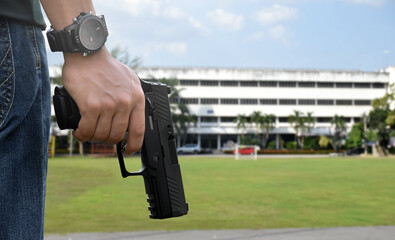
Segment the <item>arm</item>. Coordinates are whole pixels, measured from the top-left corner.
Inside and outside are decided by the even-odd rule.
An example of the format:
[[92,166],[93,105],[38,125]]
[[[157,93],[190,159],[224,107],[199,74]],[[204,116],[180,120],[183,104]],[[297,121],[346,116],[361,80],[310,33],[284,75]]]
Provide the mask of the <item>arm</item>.
[[[94,54],[83,57],[80,53],[64,53],[64,63],[62,75],[62,80],[65,87],[69,93],[76,102],[80,110],[81,119],[77,129],[72,133],[79,141],[98,141],[113,144],[115,144],[121,140],[127,130],[129,131],[128,138],[128,144],[125,150],[126,153],[130,153],[140,150],[143,141],[145,125],[144,111],[145,101],[144,96],[139,79],[135,73],[128,67],[112,57],[105,47],[102,50]],[[58,30],[62,29],[72,23],[74,18],[83,12],[95,11],[91,0],[41,0],[44,9],[53,27]]]

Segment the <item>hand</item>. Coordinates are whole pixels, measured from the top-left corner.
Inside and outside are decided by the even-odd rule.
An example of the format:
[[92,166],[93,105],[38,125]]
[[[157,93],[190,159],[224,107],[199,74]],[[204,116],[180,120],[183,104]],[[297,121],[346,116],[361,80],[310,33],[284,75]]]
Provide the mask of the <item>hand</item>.
[[127,130],[128,132],[128,143],[124,152],[128,154],[138,151],[141,148],[144,136],[145,126],[145,97],[138,77],[135,72],[125,65],[112,57],[105,47],[100,52],[90,55],[84,57],[80,54],[65,54],[65,62],[63,68],[62,79],[65,87],[78,106],[80,111],[81,117],[78,127],[73,133],[74,137],[81,141],[103,142],[110,144],[115,144],[122,140]]

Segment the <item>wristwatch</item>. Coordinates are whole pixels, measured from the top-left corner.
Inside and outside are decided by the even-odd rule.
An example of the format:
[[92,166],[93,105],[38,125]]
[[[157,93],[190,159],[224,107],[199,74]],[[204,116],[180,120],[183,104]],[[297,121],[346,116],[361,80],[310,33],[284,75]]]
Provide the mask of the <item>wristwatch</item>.
[[52,52],[59,51],[71,53],[81,53],[85,56],[97,52],[102,49],[106,41],[108,34],[108,32],[104,16],[102,15],[95,15],[91,12],[87,13],[81,12],[79,16],[73,19],[73,24],[64,28],[64,30],[56,30],[51,27],[47,32],[47,38]]

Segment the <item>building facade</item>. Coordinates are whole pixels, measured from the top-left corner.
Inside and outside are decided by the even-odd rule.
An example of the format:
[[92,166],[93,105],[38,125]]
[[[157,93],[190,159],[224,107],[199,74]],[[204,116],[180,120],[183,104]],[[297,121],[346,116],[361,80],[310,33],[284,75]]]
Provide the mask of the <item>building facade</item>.
[[[270,132],[270,140],[276,140],[278,148],[280,139],[293,139],[294,131],[288,121],[288,117],[298,111],[304,114],[311,112],[316,121],[310,135],[332,135],[331,120],[335,115],[344,117],[348,131],[354,123],[361,121],[362,114],[368,114],[371,109],[372,100],[384,96],[388,85],[393,81],[395,68],[391,67],[377,72],[349,71],[311,70],[250,69],[226,68],[152,68],[144,67],[137,70],[140,78],[147,79],[175,78],[180,81],[177,87],[180,91],[180,101],[186,104],[192,114],[197,116],[197,125],[191,125],[188,131],[188,142],[198,143],[202,148],[223,149],[229,141],[240,142],[241,130],[237,128],[235,120],[239,114],[249,115],[258,110],[262,114],[272,114],[276,116],[275,128]],[[247,133],[254,134],[257,130],[251,127],[247,129]]]
[[[277,148],[281,139],[288,141],[294,140],[294,130],[288,121],[288,117],[296,111],[306,114],[311,112],[316,122],[309,135],[332,135],[333,131],[330,121],[336,115],[344,117],[348,131],[353,124],[362,120],[363,114],[368,114],[371,109],[372,100],[384,96],[389,84],[395,83],[395,67],[391,67],[375,72],[353,71],[264,69],[220,68],[190,68],[142,67],[136,71],[142,79],[150,79],[175,78],[180,81],[177,87],[180,91],[180,99],[176,100],[187,104],[191,114],[196,116],[197,125],[191,124],[188,130],[187,143],[197,143],[203,148],[221,150],[230,141],[235,143],[240,142],[241,129],[238,129],[235,120],[239,114],[249,115],[258,110],[262,114],[272,114],[276,116],[275,128],[270,133],[270,141],[275,140]],[[60,67],[53,66],[49,68],[51,78],[61,75]],[[257,130],[251,127],[247,129],[246,134],[255,134]]]

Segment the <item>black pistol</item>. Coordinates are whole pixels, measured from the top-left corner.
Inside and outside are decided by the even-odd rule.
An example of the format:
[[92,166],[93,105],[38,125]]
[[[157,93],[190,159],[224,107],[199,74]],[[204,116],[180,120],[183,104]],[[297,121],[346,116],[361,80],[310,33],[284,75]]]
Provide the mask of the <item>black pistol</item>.
[[[158,219],[162,219],[186,215],[188,211],[188,204],[186,203],[182,180],[180,167],[176,150],[176,144],[168,97],[170,93],[170,88],[164,84],[144,81],[140,79],[145,96],[145,131],[143,145],[140,151],[142,166],[138,172],[128,172],[126,169],[123,156],[124,147],[121,142],[117,144],[116,148],[122,176],[124,178],[137,175],[142,175],[144,179],[146,192],[148,196],[149,209],[151,213],[149,218]],[[53,100],[56,117],[60,129],[76,129],[81,118],[77,104],[73,100],[64,87],[56,87]]]

